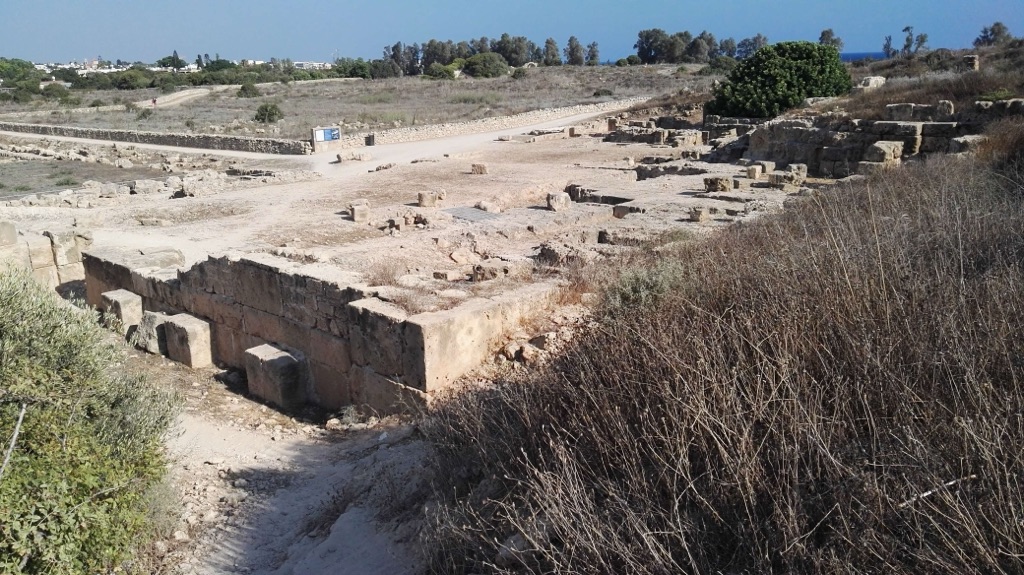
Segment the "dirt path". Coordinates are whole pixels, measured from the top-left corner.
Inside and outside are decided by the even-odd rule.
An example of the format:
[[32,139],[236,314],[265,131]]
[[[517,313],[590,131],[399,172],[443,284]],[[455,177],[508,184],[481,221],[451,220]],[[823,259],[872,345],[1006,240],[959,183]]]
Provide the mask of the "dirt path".
[[[178,106],[187,102],[204,97],[210,94],[240,88],[236,85],[224,85],[205,88],[196,88],[179,91],[157,97],[157,107],[161,108]],[[135,102],[135,105],[141,108],[152,106],[152,100],[142,100]]]

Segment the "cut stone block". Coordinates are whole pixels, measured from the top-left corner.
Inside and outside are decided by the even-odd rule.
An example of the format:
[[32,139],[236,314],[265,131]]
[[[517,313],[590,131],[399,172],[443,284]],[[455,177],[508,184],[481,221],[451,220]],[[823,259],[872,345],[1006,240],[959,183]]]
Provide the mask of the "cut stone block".
[[11,246],[16,245],[18,237],[16,226],[11,221],[0,221],[0,247]]
[[39,269],[53,267],[55,266],[53,252],[50,239],[41,235],[31,235],[26,237],[26,242],[29,249],[30,258],[33,269]]
[[361,205],[353,205],[350,209],[350,214],[353,221],[358,224],[366,224],[369,220],[369,209],[368,205],[363,204]]
[[53,289],[60,285],[58,272],[56,266],[52,266],[34,269],[33,269],[32,274],[33,278],[40,284],[49,289]]
[[763,167],[760,165],[752,165],[746,168],[747,178],[753,180],[758,180],[763,171]]
[[762,173],[769,173],[775,171],[776,163],[772,161],[759,161],[754,165],[759,165],[762,169]]
[[10,264],[23,269],[30,270],[32,269],[28,246],[23,240],[12,245],[4,246],[0,246],[0,265]]
[[72,263],[65,265],[57,266],[58,277],[60,284],[65,284],[71,282],[85,280],[85,275],[83,263]]
[[420,207],[431,208],[436,207],[438,199],[438,194],[435,192],[418,192],[418,206]]
[[305,402],[307,374],[304,357],[299,352],[290,352],[272,345],[266,344],[245,350],[245,367],[248,383],[248,389],[251,394],[271,403],[287,408],[299,407]]
[[128,290],[120,289],[102,293],[102,309],[105,314],[105,319],[110,327],[115,328],[123,335],[129,336],[136,332],[143,318],[143,306],[142,297]]
[[628,206],[621,205],[613,206],[613,217],[617,219],[623,219],[627,216],[632,212],[631,208]]
[[171,316],[153,311],[142,311],[142,318],[138,323],[138,329],[135,330],[135,347],[146,351],[156,355],[167,355],[167,332],[164,328],[164,325]]
[[869,146],[865,151],[863,157],[864,161],[873,162],[885,162],[898,160],[902,156],[904,147],[903,142],[893,141],[879,141]]
[[484,175],[488,174],[488,168],[486,164],[473,164],[471,168],[471,173],[475,175]]
[[564,192],[557,192],[547,194],[547,205],[549,209],[556,212],[568,210],[571,207],[572,203],[570,196]]
[[164,325],[167,344],[167,356],[173,360],[193,368],[211,367],[213,363],[210,324],[207,322],[187,314],[178,314],[168,318]]
[[732,188],[731,179],[727,177],[708,177],[704,179],[705,191],[709,193],[722,192],[728,191]]
[[48,231],[43,234],[49,238],[52,246],[53,256],[53,260],[57,266],[61,266],[82,262],[82,257],[74,232],[52,232]]
[[690,212],[690,221],[697,223],[707,222],[710,218],[710,214],[708,209],[704,207],[699,207],[697,208],[693,208]]

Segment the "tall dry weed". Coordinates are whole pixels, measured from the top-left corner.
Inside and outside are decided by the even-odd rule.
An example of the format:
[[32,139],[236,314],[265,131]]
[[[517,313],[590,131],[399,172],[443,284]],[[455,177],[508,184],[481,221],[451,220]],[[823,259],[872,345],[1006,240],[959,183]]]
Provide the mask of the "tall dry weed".
[[501,383],[444,400],[422,428],[435,445],[441,503],[433,510],[429,544],[437,573],[1021,573],[1024,569],[1024,390],[1022,386],[1024,307],[1024,208],[1021,185],[981,161],[944,159],[836,188],[776,216],[729,229],[708,241],[684,246],[667,260],[651,259],[649,282],[634,276],[608,291],[609,308],[598,329],[581,335],[560,359],[525,381]]

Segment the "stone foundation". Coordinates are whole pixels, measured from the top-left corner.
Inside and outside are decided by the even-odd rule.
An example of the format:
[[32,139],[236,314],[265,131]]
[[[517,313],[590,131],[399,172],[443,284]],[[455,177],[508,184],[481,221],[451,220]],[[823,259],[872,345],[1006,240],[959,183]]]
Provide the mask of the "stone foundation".
[[[552,284],[535,284],[491,298],[474,298],[453,309],[412,315],[377,296],[356,274],[296,263],[266,254],[215,256],[186,269],[178,252],[168,250],[92,249],[84,254],[87,300],[99,304],[102,293],[123,288],[141,296],[145,313],[139,334],[148,323],[160,326],[155,311],[173,314],[163,322],[169,354],[175,345],[175,325],[183,314],[209,326],[211,358],[218,365],[238,369],[252,369],[251,350],[269,344],[303,361],[302,400],[329,408],[358,403],[386,413],[424,406],[432,393],[454,382],[492,356],[523,321],[543,312],[557,292]],[[272,388],[256,384],[252,392],[271,402],[280,403],[285,399],[263,390]],[[146,339],[159,346],[159,333]],[[189,331],[187,341],[200,341]]]

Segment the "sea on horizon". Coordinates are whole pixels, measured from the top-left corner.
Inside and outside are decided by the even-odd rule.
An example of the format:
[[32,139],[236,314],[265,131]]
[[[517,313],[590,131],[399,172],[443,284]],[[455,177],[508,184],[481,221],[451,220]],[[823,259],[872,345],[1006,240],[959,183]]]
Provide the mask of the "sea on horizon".
[[873,60],[880,60],[885,59],[885,52],[845,52],[840,54],[842,62],[851,62],[869,58]]

